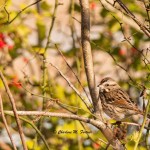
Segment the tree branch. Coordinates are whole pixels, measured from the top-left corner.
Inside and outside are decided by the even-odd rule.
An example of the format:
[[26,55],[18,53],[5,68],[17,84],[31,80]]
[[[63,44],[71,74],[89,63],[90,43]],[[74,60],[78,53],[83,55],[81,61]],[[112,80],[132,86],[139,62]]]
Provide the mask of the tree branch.
[[50,63],[52,67],[54,67],[59,73],[66,81],[69,85],[75,92],[84,103],[86,106],[90,111],[91,112],[92,112],[92,108],[91,107],[88,103],[82,96],[80,93],[75,87],[67,78],[68,77],[64,77],[66,76],[55,66],[51,63]]
[[82,84],[78,77],[71,67],[67,61],[65,57],[61,51],[58,47],[56,43],[55,46],[58,51],[63,59],[70,70],[73,74],[80,85],[88,99],[90,103],[91,103],[90,99],[86,91],[82,85]]
[[[139,21],[136,17],[128,8],[121,0],[118,0],[114,1],[114,4],[112,4],[107,0],[105,0],[105,1],[115,8],[117,9],[115,6],[115,2],[117,2],[124,11],[123,13],[128,16],[139,26],[143,33],[145,33],[145,36],[146,34],[149,38],[150,36],[150,31],[143,23]],[[118,9],[119,11],[121,10],[119,9]]]
[[[144,117],[142,125],[140,129],[138,137],[135,143],[134,150],[137,150],[138,145],[142,135],[144,127],[146,123],[148,113],[150,105],[150,101],[148,98],[148,103],[146,107],[145,114],[144,112]],[[146,92],[146,88],[145,87],[144,92]],[[144,96],[143,97],[144,99]]]
[[37,0],[37,1],[27,6],[18,12],[16,16],[11,20],[9,22],[10,15],[6,9],[5,7],[5,10],[8,16],[8,20],[6,24],[11,24],[17,17],[21,15],[21,13],[30,7],[40,2],[41,1],[43,0]]
[[27,146],[25,142],[25,139],[21,125],[17,112],[17,107],[16,109],[15,101],[11,93],[6,80],[4,76],[0,70],[0,77],[3,83],[7,94],[11,103],[13,111],[15,117],[19,132],[20,136],[23,146],[24,150],[27,150]]
[[[56,113],[52,112],[36,111],[17,111],[17,114],[20,116],[42,116],[53,117],[66,118],[80,121],[91,124],[92,125],[96,127],[100,130],[107,131],[105,134],[105,137],[108,139],[113,136],[112,132],[109,131],[111,131],[110,127],[109,127],[101,121],[96,120],[80,116],[72,114],[66,113]],[[109,142],[113,146],[114,150],[123,150],[121,145],[120,147],[118,144],[119,141],[116,139],[112,138]],[[13,113],[13,111],[4,111],[5,114],[12,115]],[[0,114],[1,116],[1,112]]]
[[4,124],[9,137],[12,144],[14,150],[17,150],[16,145],[15,145],[12,137],[8,126],[7,121],[5,117],[5,115],[3,109],[3,103],[2,98],[0,93],[0,110],[2,119]]
[[94,111],[99,117],[101,120],[100,114],[101,110],[100,106],[101,107],[100,101],[98,101],[98,92],[96,88],[95,76],[94,73],[93,62],[91,49],[90,40],[90,19],[89,4],[88,0],[80,0],[81,12],[81,41],[83,54],[84,64],[88,85],[90,92],[90,93],[94,107]]
[[[94,76],[93,62],[91,49],[90,40],[90,16],[89,5],[89,1],[87,0],[79,0],[81,8],[81,41],[83,54],[84,64],[88,85],[90,92],[90,93],[94,107],[94,112],[99,119],[102,120],[102,117],[101,102],[99,99],[98,94],[98,90],[96,89],[95,74]],[[121,150],[124,149],[120,142],[121,141],[119,141],[115,139],[114,138],[112,130],[109,128],[103,128],[101,127],[99,128],[108,141],[113,147],[113,148],[117,150]]]
[[[108,128],[103,122],[88,118],[76,115],[69,113],[57,113],[53,112],[37,111],[17,111],[17,113],[16,111],[17,115],[22,116],[40,116],[55,117],[65,118],[77,120],[84,122],[89,123],[100,129],[101,128],[105,129]],[[13,111],[4,111],[4,113],[12,115],[13,113]],[[1,116],[1,112],[0,114]]]

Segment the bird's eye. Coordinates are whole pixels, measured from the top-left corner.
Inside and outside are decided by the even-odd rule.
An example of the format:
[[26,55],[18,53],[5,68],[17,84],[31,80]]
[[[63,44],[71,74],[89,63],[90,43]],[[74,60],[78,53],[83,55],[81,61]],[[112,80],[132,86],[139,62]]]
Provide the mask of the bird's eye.
[[106,86],[109,86],[109,84],[106,84]]

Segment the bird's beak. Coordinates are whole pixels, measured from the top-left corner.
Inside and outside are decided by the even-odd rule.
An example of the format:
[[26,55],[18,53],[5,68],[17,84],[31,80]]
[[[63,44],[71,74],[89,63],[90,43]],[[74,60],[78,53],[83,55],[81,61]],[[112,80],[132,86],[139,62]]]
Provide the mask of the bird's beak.
[[99,84],[97,87],[99,87],[100,92],[104,92],[104,86]]

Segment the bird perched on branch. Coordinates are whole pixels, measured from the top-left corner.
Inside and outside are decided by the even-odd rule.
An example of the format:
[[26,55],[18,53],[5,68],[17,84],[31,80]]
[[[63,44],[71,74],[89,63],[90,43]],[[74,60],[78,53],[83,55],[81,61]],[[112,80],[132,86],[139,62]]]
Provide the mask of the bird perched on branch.
[[132,101],[128,94],[116,83],[116,81],[109,77],[105,77],[107,78],[102,79],[99,85],[98,84],[99,90],[99,95],[100,97],[103,110],[109,117],[116,120],[116,121],[120,121],[133,115],[139,114],[143,115],[143,111],[140,110],[134,102],[135,101]]

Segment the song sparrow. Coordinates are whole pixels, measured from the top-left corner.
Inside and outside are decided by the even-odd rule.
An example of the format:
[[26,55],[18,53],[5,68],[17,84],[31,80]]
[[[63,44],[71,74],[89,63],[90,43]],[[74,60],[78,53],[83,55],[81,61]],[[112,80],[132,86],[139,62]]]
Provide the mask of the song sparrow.
[[133,115],[139,114],[143,114],[143,112],[142,111],[138,109],[137,105],[132,101],[127,93],[123,90],[121,88],[112,78],[108,77],[107,77],[103,79],[102,79],[99,85],[98,84],[99,90],[99,95],[101,100],[103,111],[110,117],[115,120],[120,121],[124,119],[125,118],[129,117]]

